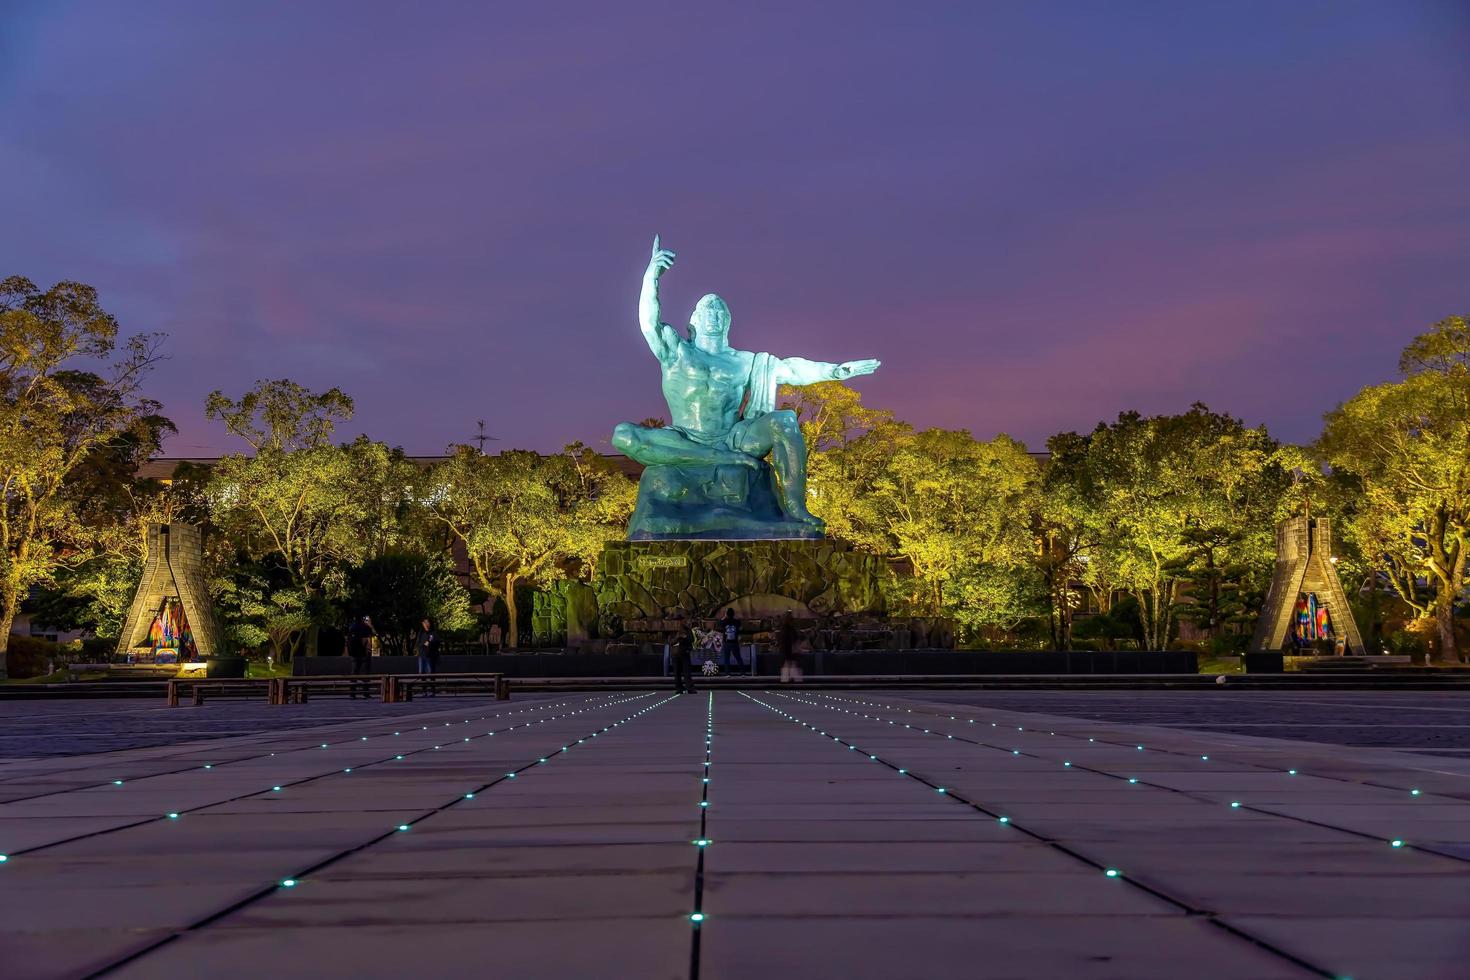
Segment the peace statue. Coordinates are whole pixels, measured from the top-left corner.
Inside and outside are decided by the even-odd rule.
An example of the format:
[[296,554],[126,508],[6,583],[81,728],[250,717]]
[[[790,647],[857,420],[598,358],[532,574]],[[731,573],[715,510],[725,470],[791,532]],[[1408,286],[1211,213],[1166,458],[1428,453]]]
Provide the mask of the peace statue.
[[[727,342],[731,316],[728,305],[717,294],[704,295],[690,316],[688,339],[662,320],[658,289],[660,276],[675,264],[675,252],[662,248],[657,235],[644,277],[639,307],[641,330],[661,369],[662,389],[670,413],[671,425],[657,429],[621,422],[613,431],[612,446],[647,467],[640,481],[639,500],[628,532],[631,539],[692,538],[822,538],[824,524],[806,509],[806,449],[794,411],[775,409],[777,387],[845,379],[874,372],[881,363],[875,359],[831,363],[734,349]],[[765,457],[770,456],[780,488],[778,498]]]

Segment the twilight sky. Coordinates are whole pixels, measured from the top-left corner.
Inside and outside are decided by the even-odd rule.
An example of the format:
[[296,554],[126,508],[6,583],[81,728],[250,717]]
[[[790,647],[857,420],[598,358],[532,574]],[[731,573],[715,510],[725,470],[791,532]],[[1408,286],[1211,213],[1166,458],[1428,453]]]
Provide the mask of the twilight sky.
[[362,431],[425,455],[472,436],[478,417],[507,445],[551,450],[575,438],[604,449],[613,423],[666,413],[635,316],[639,280],[655,230],[681,258],[664,280],[665,320],[682,326],[699,295],[716,290],[731,303],[736,346],[831,359],[882,357],[883,371],[856,383],[868,401],[916,423],[1010,433],[1037,448],[1052,431],[1087,428],[1124,410],[1180,411],[1197,398],[1293,441],[1313,438],[1323,412],[1361,386],[1389,378],[1403,343],[1433,320],[1470,312],[1470,3],[1460,0],[1117,2],[541,3],[0,0],[0,274],[91,282],[128,331],[166,330],[172,355],[153,386],[182,431],[165,453],[196,456],[241,448],[201,416],[208,390],[237,394],[265,376],[345,389],[359,405],[344,437]]

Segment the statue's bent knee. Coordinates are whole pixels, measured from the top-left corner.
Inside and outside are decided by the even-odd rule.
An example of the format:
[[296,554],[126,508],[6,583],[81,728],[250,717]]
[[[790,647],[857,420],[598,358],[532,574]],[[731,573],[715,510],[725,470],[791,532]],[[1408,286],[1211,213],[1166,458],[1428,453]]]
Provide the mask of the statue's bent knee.
[[800,434],[799,420],[795,412],[787,409],[770,412],[773,424],[777,429],[786,434]]
[[636,449],[640,445],[639,427],[631,423],[624,422],[616,425],[613,431],[611,442],[612,446],[626,455],[631,455],[631,451]]

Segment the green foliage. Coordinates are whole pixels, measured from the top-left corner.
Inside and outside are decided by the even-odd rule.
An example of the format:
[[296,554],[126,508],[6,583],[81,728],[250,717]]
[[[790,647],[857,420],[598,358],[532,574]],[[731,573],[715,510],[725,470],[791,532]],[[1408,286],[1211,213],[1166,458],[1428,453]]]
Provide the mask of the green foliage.
[[[1085,541],[1083,577],[1105,611],[1119,590],[1136,599],[1146,649],[1165,649],[1170,642],[1185,584],[1203,574],[1193,601],[1205,603],[1205,616],[1217,629],[1232,615],[1240,622],[1251,614],[1248,590],[1263,579],[1274,557],[1274,526],[1299,493],[1292,478],[1301,455],[1272,441],[1263,427],[1248,428],[1239,420],[1197,404],[1182,415],[1147,417],[1127,412],[1084,437],[1069,433],[1053,437],[1048,489],[1068,512],[1055,519],[1072,535]],[[1236,569],[1227,583],[1223,570]]]
[[[1453,623],[1454,605],[1464,589],[1466,577],[1466,540],[1470,533],[1470,325],[1464,317],[1451,317],[1435,325],[1407,346],[1399,362],[1403,380],[1367,387],[1328,414],[1318,448],[1340,479],[1356,481],[1357,505],[1348,518],[1348,531],[1372,566],[1385,574],[1400,598],[1422,618],[1434,617],[1442,656],[1458,659]],[[1430,586],[1426,594],[1416,582],[1422,575]]]
[[8,677],[22,679],[43,677],[50,671],[52,662],[57,659],[61,649],[57,644],[39,637],[11,634],[4,656]]
[[1095,643],[1098,649],[1111,650],[1143,645],[1144,640],[1143,625],[1138,601],[1133,596],[1126,596],[1115,603],[1106,611],[1078,619],[1073,628],[1073,637],[1086,643]]
[[336,616],[331,602],[341,596],[350,569],[371,557],[385,553],[414,537],[420,470],[399,451],[363,437],[340,447],[329,442],[334,421],[350,417],[352,401],[335,388],[319,396],[288,381],[266,382],[234,403],[215,392],[208,411],[256,448],[253,455],[224,456],[201,489],[214,525],[251,561],[273,561],[287,574],[287,584],[276,588],[247,586],[230,601],[254,612],[237,619],[237,639],[258,638],[255,628],[266,632],[277,651],[288,656],[303,642],[308,653],[313,649],[317,628]]
[[171,490],[156,481],[137,478],[137,471],[160,446],[165,435],[174,431],[171,421],[158,416],[139,418],[138,425],[97,446],[66,482],[63,492],[76,518],[78,531],[69,543],[68,553],[47,582],[37,583],[36,596],[28,607],[41,622],[66,630],[87,630],[99,637],[116,639],[137,587],[150,544],[147,532],[150,523],[175,520],[180,509]]
[[354,402],[336,387],[318,395],[290,380],[262,381],[238,400],[232,400],[216,389],[206,400],[206,417],[222,421],[230,433],[246,441],[257,452],[266,448],[284,452],[328,446],[336,423],[349,420],[354,412]]
[[1003,435],[988,442],[976,441],[968,432],[931,429],[901,440],[872,486],[870,535],[881,543],[881,551],[904,558],[914,570],[907,602],[911,607],[934,615],[948,608],[964,626],[1014,626],[1021,618],[1038,613],[1026,578],[1035,548],[1030,519],[1040,481],[1040,467],[1023,445]]
[[616,467],[578,443],[551,457],[516,449],[491,456],[469,446],[459,446],[430,473],[425,494],[434,517],[463,545],[479,585],[490,595],[508,600],[509,616],[508,644],[518,644],[520,612],[514,598],[517,583],[544,584],[573,574],[588,575],[595,567],[605,542],[623,537],[636,495],[636,487]]
[[1039,497],[1041,466],[1020,443],[1003,435],[984,443],[966,432],[937,429],[915,432],[886,411],[864,408],[857,392],[838,382],[826,382],[783,391],[784,404],[797,412],[809,450],[808,491],[811,511],[826,521],[829,534],[902,561],[913,573],[890,580],[890,600],[898,610],[954,617],[963,643],[976,640],[982,631],[1006,632],[1042,612],[1044,597],[1034,561],[1036,546],[1032,524]]
[[369,614],[388,653],[407,656],[412,650],[412,641],[424,618],[430,618],[440,634],[467,630],[476,624],[469,607],[468,593],[456,578],[446,554],[428,555],[411,552],[393,552],[370,558],[349,573],[345,606],[353,616]]
[[28,607],[38,621],[63,631],[89,631],[96,636],[116,640],[133,599],[142,574],[142,560],[102,554],[73,567],[64,567],[58,570],[49,584],[38,590],[38,596]]
[[[268,567],[251,561],[243,555],[232,553],[222,560],[216,560],[217,569],[209,581],[210,593],[225,633],[233,648],[252,650],[271,644],[271,653],[279,663],[289,659],[289,646],[298,629],[307,628],[287,607],[296,604],[285,598],[290,591],[287,576],[281,572],[274,583]],[[273,593],[281,593],[283,603],[278,606],[271,599]],[[275,623],[278,614],[287,618],[285,622]]]
[[[98,303],[95,289],[77,282],[61,282],[44,292],[23,277],[12,277],[0,283],[0,649],[4,648],[20,600],[32,585],[47,582],[69,557],[88,547],[91,532],[78,513],[78,498],[68,490],[81,468],[99,460],[100,451],[123,440],[145,445],[162,429],[155,402],[137,396],[144,376],[157,357],[158,338],[147,335],[130,338],[117,350],[118,324]],[[113,357],[111,365],[86,368]]]
[[825,521],[828,534],[880,553],[883,546],[871,505],[870,490],[900,444],[912,438],[912,427],[895,420],[890,411],[862,407],[860,394],[839,381],[827,381],[800,387],[781,387],[782,406],[796,411],[808,452],[808,505],[811,512]]

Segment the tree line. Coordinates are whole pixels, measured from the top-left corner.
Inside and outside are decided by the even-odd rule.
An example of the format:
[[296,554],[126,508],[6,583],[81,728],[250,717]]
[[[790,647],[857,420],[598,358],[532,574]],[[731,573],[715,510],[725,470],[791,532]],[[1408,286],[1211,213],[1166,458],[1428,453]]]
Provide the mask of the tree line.
[[[1270,579],[1276,522],[1305,506],[1336,519],[1347,591],[1395,602],[1407,627],[1392,642],[1427,642],[1441,657],[1456,659],[1455,606],[1464,589],[1470,514],[1470,325],[1452,316],[1413,340],[1404,351],[1397,379],[1368,387],[1326,415],[1322,436],[1309,446],[1283,445],[1259,427],[1196,404],[1184,413],[1146,417],[1130,411],[1085,433],[1058,433],[1037,453],[1005,434],[983,441],[962,430],[916,429],[836,381],[782,392],[798,415],[810,450],[809,505],[834,535],[888,559],[888,602],[894,612],[951,616],[966,645],[1069,647],[1120,644],[1160,650],[1176,642],[1183,623],[1223,650],[1243,646]],[[67,281],[44,290],[15,276],[0,284],[0,645],[25,601],[49,624],[115,637],[146,558],[148,523],[180,520],[207,526],[209,583],[232,643],[285,658],[316,651],[321,630],[362,609],[373,611],[389,649],[405,648],[417,618],[431,614],[446,632],[472,635],[498,616],[512,646],[524,631],[516,596],[564,577],[591,577],[604,543],[623,536],[637,487],[611,460],[578,443],[550,456],[517,449],[492,455],[462,444],[427,466],[368,436],[338,440],[354,402],[338,388],[318,393],[287,380],[265,381],[235,398],[215,391],[203,409],[243,445],[210,467],[184,465],[167,483],[137,476],[175,428],[145,392],[144,380],[160,354],[160,335],[124,336],[91,287]]]

